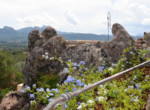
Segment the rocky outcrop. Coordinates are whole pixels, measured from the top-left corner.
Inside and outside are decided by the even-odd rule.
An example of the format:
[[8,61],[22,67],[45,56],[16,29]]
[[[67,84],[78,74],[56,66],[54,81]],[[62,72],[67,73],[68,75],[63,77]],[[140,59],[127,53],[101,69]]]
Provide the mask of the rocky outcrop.
[[137,38],[135,42],[136,42],[136,47],[139,49],[143,49],[147,47],[146,41],[142,38]]
[[28,104],[29,101],[24,97],[23,96],[20,92],[11,92],[13,93],[8,93],[3,99],[1,102],[0,106],[0,110],[29,110],[29,102]]
[[24,84],[30,86],[37,81],[34,80],[38,77],[39,77],[39,73],[48,74],[57,74],[62,71],[64,66],[57,60],[53,60],[49,61],[50,60],[43,59],[42,55],[44,55],[47,51],[49,56],[50,57],[54,57],[54,55],[56,55],[60,56],[60,55],[65,48],[66,48],[65,43],[66,40],[61,36],[57,37],[54,35],[57,35],[55,30],[50,27],[48,27],[42,32],[42,36],[41,33],[40,35],[38,30],[33,30],[33,31],[29,33],[28,40],[28,57],[27,55],[25,66],[23,70],[24,78]]
[[148,99],[146,105],[146,110],[150,110],[150,96],[149,94]]
[[66,65],[57,60],[49,60],[51,61],[42,58],[42,55],[46,53],[46,55],[47,53],[49,58],[55,56],[60,57],[65,61],[71,60],[78,63],[81,61],[85,61],[86,65],[94,64],[98,63],[100,66],[101,62],[99,59],[103,59],[103,61],[116,63],[120,58],[124,49],[129,47],[131,45],[135,45],[134,41],[125,29],[119,24],[117,23],[113,25],[112,32],[114,36],[113,40],[109,42],[95,41],[69,41],[65,40],[65,38],[61,36],[58,36],[55,30],[51,27],[47,28],[40,34],[38,30],[33,30],[33,31],[29,33],[28,40],[28,54],[23,72],[24,76],[24,84],[27,85],[31,86],[32,84],[36,82],[36,80],[35,79],[39,77],[39,73],[47,74],[51,74],[55,75],[56,74],[60,75],[60,80],[62,83],[67,74],[63,72],[63,69]]
[[150,33],[144,32],[144,38],[148,47],[150,47]]
[[117,23],[113,25],[112,30],[112,34],[114,35],[114,39],[112,39],[112,41],[110,43],[118,44],[119,45],[125,48],[126,48],[132,45],[135,45],[135,41],[133,39],[125,29],[123,26]]

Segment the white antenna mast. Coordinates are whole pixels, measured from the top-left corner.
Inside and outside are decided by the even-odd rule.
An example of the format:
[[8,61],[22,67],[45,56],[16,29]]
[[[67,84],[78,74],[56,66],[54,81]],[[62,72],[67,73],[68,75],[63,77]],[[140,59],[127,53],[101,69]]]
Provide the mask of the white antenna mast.
[[108,29],[108,42],[109,40],[109,29],[111,29],[111,16],[110,12],[107,13],[107,17]]

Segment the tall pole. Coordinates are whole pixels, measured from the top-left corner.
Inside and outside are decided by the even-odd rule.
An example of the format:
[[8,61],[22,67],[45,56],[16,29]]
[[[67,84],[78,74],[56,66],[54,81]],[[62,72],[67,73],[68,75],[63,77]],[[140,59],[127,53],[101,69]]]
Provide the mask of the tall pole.
[[109,40],[109,29],[111,29],[111,16],[110,12],[107,13],[107,17],[108,29],[108,42]]

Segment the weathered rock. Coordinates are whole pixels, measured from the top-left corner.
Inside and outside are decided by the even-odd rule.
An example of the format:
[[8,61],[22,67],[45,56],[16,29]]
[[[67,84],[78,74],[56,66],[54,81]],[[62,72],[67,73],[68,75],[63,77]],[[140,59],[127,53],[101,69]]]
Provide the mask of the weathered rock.
[[29,33],[28,40],[28,48],[29,52],[33,50],[31,49],[35,49],[33,48],[37,47],[35,48],[40,47],[43,45],[43,39],[44,41],[43,37],[41,37],[38,30],[33,30],[33,31]]
[[44,30],[43,31],[41,34],[45,39],[46,41],[53,37],[57,36],[56,30],[55,29],[51,27],[48,27]]
[[[59,62],[61,61],[56,60],[52,60],[50,61],[42,58],[42,55],[46,53],[44,52],[48,52],[49,57],[54,57],[54,55],[60,56],[60,55],[62,52],[66,47],[65,42],[67,41],[61,36],[56,36],[57,34],[55,30],[53,28],[49,27],[50,28],[46,28],[42,33],[42,35],[39,34],[39,31],[35,30],[34,30],[29,34],[28,41],[29,42],[28,46],[29,50],[28,55],[27,57],[25,66],[23,70],[24,78],[24,84],[27,85],[31,86],[32,84],[36,82],[36,80],[39,76],[39,73],[48,74],[57,74],[62,71],[64,66]],[[40,36],[44,35],[43,36],[43,37]],[[60,78],[61,80],[61,77]]]
[[0,106],[0,110],[29,110],[29,103],[28,99],[27,99],[24,97],[23,96],[20,92],[14,92],[10,93],[6,94],[6,95],[1,102]]
[[149,94],[148,99],[146,105],[146,110],[150,110],[150,96]]
[[139,38],[137,39],[136,40],[136,47],[139,49],[143,49],[147,47],[147,45],[144,39],[143,38]]
[[50,27],[45,29],[42,33],[42,35],[39,34],[39,31],[35,30],[30,33],[28,38],[29,46],[29,50],[24,69],[23,68],[24,80],[24,84],[27,85],[31,86],[32,84],[36,82],[36,80],[35,79],[39,77],[38,73],[49,74],[56,74],[60,75],[60,82],[64,81],[67,75],[62,71],[65,66],[65,65],[60,63],[60,61],[56,60],[52,60],[50,61],[42,58],[42,55],[46,52],[48,52],[49,57],[53,57],[56,56],[61,57],[64,61],[68,61],[70,59],[74,62],[80,63],[79,62],[84,60],[87,66],[91,64],[97,64],[95,63],[101,64],[101,61],[98,59],[103,59],[103,61],[116,63],[120,58],[124,49],[130,47],[130,45],[135,45],[134,41],[128,33],[120,24],[117,23],[113,25],[112,32],[114,36],[113,40],[109,42],[95,41],[66,41],[64,37],[60,36],[57,36],[57,35],[56,31],[52,28]]
[[110,40],[110,43],[114,43],[119,45],[125,48],[126,48],[132,45],[132,46],[135,45],[135,41],[133,39],[128,33],[123,26],[117,23],[113,25],[112,29],[112,33],[114,36],[114,40],[113,38],[111,42]]
[[144,32],[144,35],[147,46],[150,47],[150,33]]

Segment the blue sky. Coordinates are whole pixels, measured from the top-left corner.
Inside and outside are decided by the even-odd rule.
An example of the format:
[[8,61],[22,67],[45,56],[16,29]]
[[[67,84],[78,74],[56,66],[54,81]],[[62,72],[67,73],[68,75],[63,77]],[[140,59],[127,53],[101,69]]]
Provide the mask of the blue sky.
[[107,34],[107,12],[110,11],[112,24],[115,23],[119,23],[123,25],[129,33],[130,34],[134,35],[139,34],[143,34],[143,32],[150,32],[150,0],[1,0],[0,3],[0,28],[7,25],[13,27],[17,29],[29,26],[36,26],[49,25],[53,27],[58,30],[68,32],[94,33],[97,34]]

